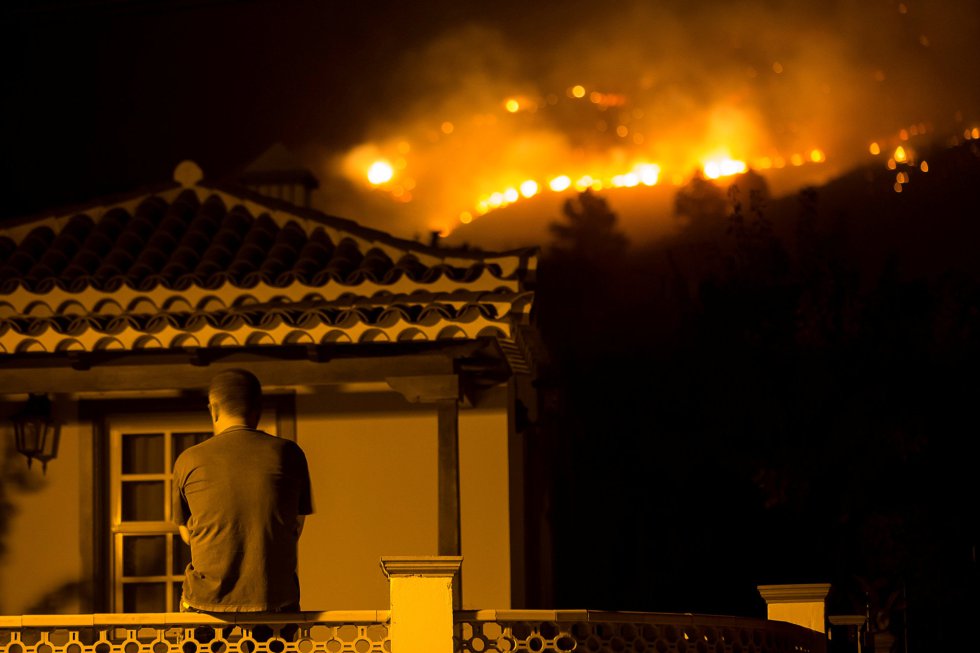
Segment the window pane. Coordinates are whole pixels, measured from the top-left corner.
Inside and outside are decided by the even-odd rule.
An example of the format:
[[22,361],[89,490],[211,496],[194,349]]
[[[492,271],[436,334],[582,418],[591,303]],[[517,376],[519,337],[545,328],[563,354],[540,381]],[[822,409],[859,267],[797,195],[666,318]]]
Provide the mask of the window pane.
[[161,432],[152,434],[122,434],[122,474],[148,473],[161,473],[165,472],[164,443],[164,436]]
[[180,433],[172,433],[172,448],[173,462],[181,452],[194,445],[203,442],[212,436],[212,432],[184,432]]
[[159,536],[125,536],[123,540],[123,576],[146,576],[163,575],[167,573],[166,562],[166,535]]
[[122,484],[122,521],[160,521],[164,519],[165,494],[163,481],[124,482]]
[[133,583],[123,585],[123,612],[128,613],[147,613],[166,612],[168,607],[166,603],[166,583]]
[[171,605],[170,610],[172,612],[179,612],[180,608],[179,606],[182,594],[182,583],[173,583],[173,593]]
[[191,555],[189,546],[183,542],[179,536],[175,536],[173,548],[173,562],[172,573],[175,575],[183,575],[187,566],[191,561]]

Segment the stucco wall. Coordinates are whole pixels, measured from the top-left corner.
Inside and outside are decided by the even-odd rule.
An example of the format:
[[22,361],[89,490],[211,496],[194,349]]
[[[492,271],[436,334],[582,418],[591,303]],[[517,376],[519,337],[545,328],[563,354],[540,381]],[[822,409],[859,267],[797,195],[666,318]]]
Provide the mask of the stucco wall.
[[315,514],[307,519],[300,547],[301,605],[306,610],[351,609],[386,609],[388,605],[387,583],[378,567],[381,554],[434,554],[437,546],[436,466],[437,424],[435,411],[412,405],[395,393],[323,391],[297,396],[297,440],[307,455],[313,488]]
[[[438,521],[437,461],[437,417],[435,407],[409,403],[401,395],[377,386],[301,391],[296,398],[296,437],[310,461],[316,514],[309,517],[299,550],[303,609],[387,609],[389,587],[378,565],[381,555],[434,555],[437,551]],[[50,463],[47,475],[26,469],[25,459],[15,452],[10,417],[23,402],[0,403],[0,465],[3,492],[0,501],[10,507],[6,532],[0,534],[6,552],[0,559],[0,614],[43,612],[74,613],[91,611],[92,547],[93,436],[91,423],[79,423],[76,402],[56,400],[56,410],[63,425],[58,458]],[[501,387],[476,408],[464,408],[459,412],[464,608],[510,607],[510,553],[506,391]]]
[[[308,519],[300,549],[300,576],[303,609],[387,609],[388,585],[378,566],[381,555],[436,555],[438,539],[437,416],[433,406],[411,404],[394,391],[357,391],[344,392],[323,390],[297,397],[297,439],[307,455],[311,470],[316,514]],[[464,607],[510,607],[510,560],[508,495],[506,391],[503,387],[479,409],[461,409],[459,423]]]
[[461,409],[459,422],[460,440],[460,479],[463,568],[463,609],[497,608],[506,609],[511,607],[511,581],[508,460],[508,419],[505,403],[506,393],[502,392],[481,409]]
[[40,465],[35,461],[30,471],[26,466],[26,459],[15,451],[12,425],[8,417],[20,408],[16,403],[0,406],[0,441],[3,445],[2,478],[4,501],[10,510],[7,520],[7,531],[0,538],[6,550],[0,561],[0,614],[21,614],[31,612],[74,613],[90,609],[86,597],[90,589],[85,581],[90,574],[91,546],[91,427],[79,424],[73,412],[74,404],[59,403],[55,405],[56,416],[63,420],[58,457],[49,463],[47,473],[42,475]]

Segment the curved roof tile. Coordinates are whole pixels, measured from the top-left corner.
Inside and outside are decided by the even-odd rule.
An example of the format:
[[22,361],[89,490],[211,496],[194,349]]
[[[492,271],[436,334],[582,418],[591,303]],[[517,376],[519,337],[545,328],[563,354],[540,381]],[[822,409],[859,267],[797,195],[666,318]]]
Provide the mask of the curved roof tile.
[[201,184],[189,187],[173,187],[113,204],[93,205],[78,213],[28,220],[0,235],[0,353],[241,345],[266,346],[300,343],[404,341],[473,338],[489,334],[511,339],[515,325],[525,323],[533,295],[525,286],[525,279],[536,267],[536,254],[532,249],[500,254],[435,249],[359,226],[355,223],[242,191]]

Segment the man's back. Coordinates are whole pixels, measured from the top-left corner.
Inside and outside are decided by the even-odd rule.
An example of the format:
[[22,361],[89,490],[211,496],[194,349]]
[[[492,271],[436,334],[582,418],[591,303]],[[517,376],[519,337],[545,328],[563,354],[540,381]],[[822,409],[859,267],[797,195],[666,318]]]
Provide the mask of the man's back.
[[174,521],[186,525],[191,538],[192,562],[186,570],[183,599],[194,609],[210,611],[265,611],[299,606],[299,588],[296,573],[299,516],[312,513],[308,470],[304,453],[294,442],[242,426],[230,428],[181,454],[174,466]]

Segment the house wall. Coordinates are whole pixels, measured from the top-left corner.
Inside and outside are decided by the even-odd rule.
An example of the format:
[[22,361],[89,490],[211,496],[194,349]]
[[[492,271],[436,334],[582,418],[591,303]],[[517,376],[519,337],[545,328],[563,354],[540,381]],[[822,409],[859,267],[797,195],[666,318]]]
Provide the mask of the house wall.
[[296,397],[297,441],[306,453],[311,475],[315,513],[307,519],[300,545],[301,604],[304,610],[355,609],[385,609],[388,604],[388,587],[379,567],[379,556],[397,551],[407,554],[434,554],[437,542],[436,468],[437,426],[435,411],[409,403],[393,392],[319,390]]
[[463,609],[497,608],[506,609],[511,607],[511,567],[508,459],[508,419],[505,388],[501,387],[496,395],[488,398],[479,408],[461,409],[459,423],[461,521]]
[[54,406],[55,417],[63,423],[57,458],[48,464],[47,474],[43,474],[37,460],[28,471],[25,458],[15,450],[13,430],[9,416],[21,410],[22,402],[11,402],[0,404],[0,439],[3,458],[0,469],[0,525],[0,539],[4,552],[0,560],[0,614],[90,611],[91,541],[92,506],[91,477],[92,430],[89,425],[79,423],[74,403],[56,400]]
[[[437,428],[436,407],[410,403],[384,386],[351,386],[342,390],[324,389],[297,396],[297,440],[306,453],[311,470],[316,513],[307,519],[300,546],[300,577],[303,610],[356,609],[387,609],[389,587],[378,566],[382,555],[436,555],[438,544]],[[508,502],[506,393],[503,387],[478,407],[460,410],[460,477],[464,607],[510,607],[510,543]]]
[[[381,555],[436,555],[438,542],[437,415],[434,405],[412,404],[386,386],[366,385],[302,390],[296,395],[296,435],[310,462],[315,514],[308,518],[300,547],[300,569],[303,610],[388,608],[388,585],[378,565]],[[23,401],[0,402],[0,544],[7,549],[0,559],[0,614],[92,612],[93,580],[93,424],[78,420],[78,402],[55,398],[55,412],[62,425],[59,454],[43,476],[37,463],[28,472],[25,459],[15,451],[10,416],[22,407]],[[510,608],[510,552],[506,392],[503,386],[484,399],[478,408],[461,408],[459,421],[464,608]]]

